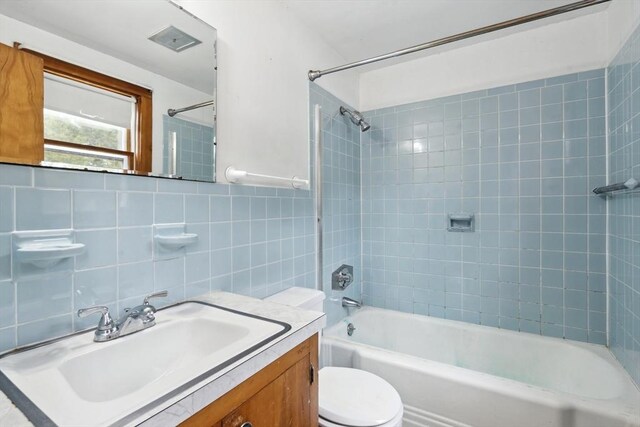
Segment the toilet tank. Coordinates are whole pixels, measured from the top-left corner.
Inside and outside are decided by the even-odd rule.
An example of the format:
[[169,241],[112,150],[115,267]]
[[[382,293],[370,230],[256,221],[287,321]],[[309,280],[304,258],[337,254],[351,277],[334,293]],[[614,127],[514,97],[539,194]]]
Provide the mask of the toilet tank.
[[309,310],[323,312],[323,301],[325,298],[324,292],[314,289],[296,287],[292,287],[265,298],[264,300],[268,301]]

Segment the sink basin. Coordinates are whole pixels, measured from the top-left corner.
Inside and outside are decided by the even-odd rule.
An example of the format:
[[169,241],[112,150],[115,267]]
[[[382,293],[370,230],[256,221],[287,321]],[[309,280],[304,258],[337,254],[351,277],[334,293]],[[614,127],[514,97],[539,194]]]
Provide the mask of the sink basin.
[[212,375],[288,331],[290,326],[283,323],[199,302],[187,302],[158,311],[156,326],[134,334],[103,343],[93,343],[93,332],[85,332],[28,350],[11,353],[0,359],[0,384],[4,392],[34,421],[60,425],[102,425],[125,424],[145,412],[205,381]]

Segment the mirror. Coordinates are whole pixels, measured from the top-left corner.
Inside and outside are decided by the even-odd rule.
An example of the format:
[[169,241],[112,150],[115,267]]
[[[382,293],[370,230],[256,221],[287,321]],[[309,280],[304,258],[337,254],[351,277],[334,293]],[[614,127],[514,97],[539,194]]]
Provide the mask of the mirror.
[[97,0],[87,1],[65,0],[0,0],[0,162],[5,162],[169,177],[214,182],[215,174],[216,124],[216,30],[168,0]]

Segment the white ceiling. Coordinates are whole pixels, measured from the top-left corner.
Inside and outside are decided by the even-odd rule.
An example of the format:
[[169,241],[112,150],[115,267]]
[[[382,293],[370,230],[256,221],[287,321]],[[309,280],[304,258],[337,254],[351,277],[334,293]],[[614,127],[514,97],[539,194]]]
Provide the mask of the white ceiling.
[[[98,50],[206,92],[212,93],[211,54],[216,30],[164,0],[0,0],[0,13]],[[569,3],[577,0],[274,0],[279,2],[349,62],[363,59]],[[603,10],[605,4],[487,35],[364,67],[360,71],[376,68],[481,41],[490,38],[582,14]],[[148,41],[147,37],[169,25],[173,25],[203,41],[202,45],[177,53]]]
[[[213,93],[215,84],[214,73],[214,45],[216,37],[216,30],[166,0],[47,0],[0,0],[0,13],[28,24],[115,57],[207,93]],[[151,35],[165,28],[170,24],[202,41],[202,44],[178,53],[174,52],[147,39]]]
[[[317,33],[348,62],[357,61],[455,34],[571,3],[578,0],[281,0],[285,7]],[[596,12],[604,9],[609,4],[604,4],[546,19],[507,30],[438,48],[438,51],[455,48],[511,32],[518,31],[583,14]],[[405,61],[430,54],[431,50],[380,63],[359,70],[384,67],[396,62]]]

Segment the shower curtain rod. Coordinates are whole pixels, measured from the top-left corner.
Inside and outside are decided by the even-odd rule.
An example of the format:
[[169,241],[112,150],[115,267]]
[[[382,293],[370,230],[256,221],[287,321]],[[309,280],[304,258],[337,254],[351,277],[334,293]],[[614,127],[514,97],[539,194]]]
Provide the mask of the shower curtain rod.
[[195,109],[201,108],[212,105],[214,104],[214,100],[209,100],[211,101],[207,101],[200,103],[196,104],[186,107],[178,109],[168,109],[167,114],[171,117],[175,116],[177,114]]
[[609,2],[611,0],[583,0],[562,6],[550,9],[483,27],[421,44],[363,60],[324,70],[309,70],[308,75],[309,80],[313,81],[325,75],[393,58],[413,53],[469,38],[512,27],[549,17],[581,9],[603,3]]

